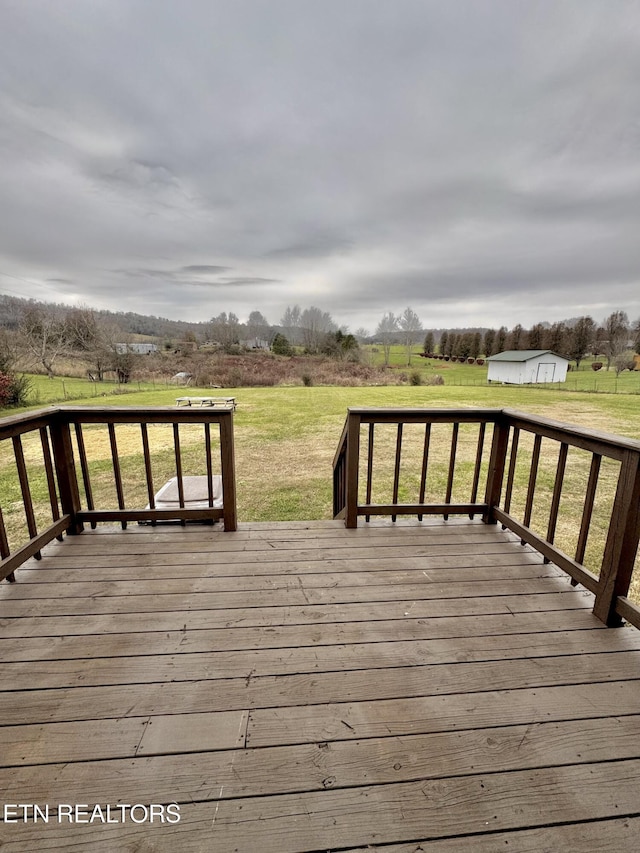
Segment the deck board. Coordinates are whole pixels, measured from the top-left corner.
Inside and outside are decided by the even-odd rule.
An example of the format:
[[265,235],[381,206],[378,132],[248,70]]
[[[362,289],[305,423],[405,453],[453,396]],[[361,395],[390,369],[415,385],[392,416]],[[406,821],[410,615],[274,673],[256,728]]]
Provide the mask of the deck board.
[[383,849],[388,853],[563,849],[636,851],[640,816],[640,631],[605,628],[591,615],[592,597],[510,534],[474,521],[377,522],[350,532],[337,522],[293,522],[243,525],[236,533],[224,533],[217,526],[103,528],[48,545],[40,562],[31,559],[18,573],[18,583],[0,587],[0,719],[0,790],[11,803],[181,803],[180,823],[0,823],[2,850],[125,850],[352,851]]

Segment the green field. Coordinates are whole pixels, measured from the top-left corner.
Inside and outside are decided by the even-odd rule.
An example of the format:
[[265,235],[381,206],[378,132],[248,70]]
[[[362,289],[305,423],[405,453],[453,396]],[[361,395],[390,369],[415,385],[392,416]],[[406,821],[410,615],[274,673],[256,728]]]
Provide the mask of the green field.
[[[406,349],[401,346],[392,346],[390,353],[390,371],[411,374],[417,370],[425,383],[434,374],[441,375],[446,385],[462,385],[481,386],[487,384],[487,365],[473,365],[423,358],[419,355],[421,347],[414,347],[410,365],[407,365]],[[625,393],[640,394],[640,371],[623,371],[617,378],[613,366],[608,372],[605,367],[595,372],[591,367],[592,357],[581,363],[579,371],[574,368],[568,373],[565,383],[555,383],[552,388],[562,391],[582,391],[590,393]],[[368,345],[363,348],[363,358],[375,366],[382,366],[384,362],[383,347]],[[541,388],[545,386],[529,386],[533,388]]]
[[[330,519],[332,511],[332,460],[349,406],[416,407],[509,407],[559,420],[637,439],[640,398],[637,394],[569,392],[555,388],[449,384],[440,386],[221,388],[216,394],[236,396],[239,404],[234,418],[239,520]],[[116,397],[88,395],[95,385],[81,380],[64,380],[68,404],[173,406],[184,389],[125,386],[126,392]],[[132,427],[118,427],[118,439],[128,506],[144,506],[146,500],[139,429]],[[13,545],[24,540],[24,517],[10,441],[0,445],[0,482],[5,518]],[[103,428],[86,428],[85,440],[92,463],[92,477],[99,506],[116,506],[108,441]],[[570,552],[579,526],[580,502],[572,506],[573,496],[584,494],[588,461],[570,458],[557,541]],[[155,427],[154,479],[158,485],[174,475],[171,430]],[[180,427],[186,474],[204,472],[201,427]],[[48,507],[47,492],[37,451],[25,440],[34,496],[41,525],[47,523]],[[413,500],[418,478],[418,439],[407,436],[400,500]],[[455,480],[460,499],[467,500],[464,494],[471,472],[475,438],[461,433],[460,476]],[[444,483],[449,439],[443,434],[440,445],[434,445],[429,485],[435,491]],[[538,482],[552,489],[556,448],[544,455]],[[603,519],[615,488],[615,472],[603,465],[602,483],[608,492],[600,496]],[[591,568],[595,569],[607,529],[595,530],[590,553]],[[528,473],[525,468],[517,473],[514,509],[522,504]],[[540,487],[540,499],[536,498],[540,532],[544,532],[544,514],[549,498]],[[53,402],[62,381],[40,378],[38,387],[52,392],[47,402]],[[378,449],[386,446],[392,459],[393,439],[382,432]],[[381,500],[389,487],[388,478],[378,483],[376,493]],[[189,388],[189,395],[207,395],[211,389]],[[73,400],[68,397],[73,389],[81,396]],[[475,368],[459,365],[458,372]],[[529,452],[523,442],[523,461]]]

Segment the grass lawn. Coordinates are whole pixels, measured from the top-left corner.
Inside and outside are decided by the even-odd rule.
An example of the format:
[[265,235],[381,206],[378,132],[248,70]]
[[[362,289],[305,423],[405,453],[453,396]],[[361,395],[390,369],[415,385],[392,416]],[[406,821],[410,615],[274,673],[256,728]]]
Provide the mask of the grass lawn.
[[[561,391],[555,388],[447,384],[442,386],[227,388],[215,393],[237,397],[239,407],[234,417],[239,517],[240,521],[331,518],[332,508],[332,460],[349,406],[418,407],[508,407],[637,439],[640,397],[634,394],[599,394]],[[556,542],[571,553],[576,536],[582,504],[573,498],[584,494],[589,461],[571,450]],[[143,507],[146,501],[139,428],[122,426],[116,429],[128,504]],[[108,440],[103,427],[85,427],[85,439],[92,464],[92,478],[97,505],[116,506]],[[14,544],[22,538],[23,516],[19,489],[9,441],[0,446],[0,482],[5,518]],[[84,405],[173,405],[184,389],[137,389],[136,384],[117,397],[84,396],[72,401]],[[423,427],[420,434],[407,430],[400,500],[416,500]],[[174,474],[171,428],[151,428],[156,488]],[[536,497],[534,524],[544,534],[557,450],[550,442],[549,453],[543,452],[540,474],[540,498]],[[444,428],[438,440],[434,442],[429,479],[432,500],[442,499],[448,456],[450,427]],[[457,475],[453,499],[467,500],[477,433],[462,428],[460,440],[460,471]],[[25,441],[33,491],[42,525],[47,523],[47,495],[36,437]],[[186,474],[204,472],[202,428],[180,427]],[[394,432],[381,430],[375,444],[378,451],[388,450],[387,459],[379,463],[375,492],[381,501],[389,498]],[[603,516],[615,488],[616,471],[604,463],[598,508]],[[522,468],[517,473],[514,509],[521,511],[528,474],[524,463],[531,450],[523,437]],[[595,569],[607,531],[596,528],[586,563]],[[68,395],[78,382],[81,395],[94,384],[80,380],[64,380]],[[193,396],[210,394],[210,389],[189,388]],[[549,496],[542,496],[542,484],[548,487]],[[59,381],[42,378],[42,384]]]
[[[405,346],[393,345],[390,352],[390,370],[411,374],[417,371],[425,382],[433,375],[441,375],[446,385],[461,385],[482,386],[487,384],[487,369],[486,362],[483,366],[420,358],[421,346],[414,347],[410,365],[407,365],[407,358]],[[640,394],[640,371],[624,371],[617,377],[614,369],[594,371],[591,367],[592,357],[581,363],[579,371],[574,369],[569,372],[564,383],[553,384],[554,389],[561,391],[581,391],[593,393],[631,393]],[[376,366],[382,366],[384,362],[384,354],[381,346],[366,345],[362,348],[364,353],[364,358]],[[544,386],[530,386],[535,389]]]

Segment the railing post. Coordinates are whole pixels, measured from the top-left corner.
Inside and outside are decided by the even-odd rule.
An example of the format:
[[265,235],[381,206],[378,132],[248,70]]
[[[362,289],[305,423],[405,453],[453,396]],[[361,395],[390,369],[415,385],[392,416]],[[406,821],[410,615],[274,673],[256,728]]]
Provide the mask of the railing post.
[[593,613],[602,621],[612,627],[621,624],[621,618],[616,612],[616,600],[618,596],[626,596],[629,588],[640,537],[640,454],[636,451],[627,451],[622,460],[611,520],[603,557],[599,584]]
[[234,438],[233,429],[233,413],[230,409],[228,413],[220,419],[220,427],[221,475],[222,480],[223,502],[223,518],[225,531],[235,531],[237,527],[237,516],[235,470]]
[[77,519],[77,514],[82,510],[72,445],[70,427],[68,422],[63,420],[61,414],[57,413],[52,419],[50,426],[50,431],[61,503],[62,512],[71,516],[70,524],[66,533],[73,535],[81,533],[84,528],[82,522]]
[[493,509],[499,505],[505,469],[510,426],[504,415],[500,415],[494,423],[494,427],[486,489],[485,500],[488,508],[481,518],[485,524],[495,524],[496,520],[494,516]]
[[358,490],[360,432],[361,416],[349,411],[348,418],[346,460],[346,503],[345,528],[357,528],[358,518]]

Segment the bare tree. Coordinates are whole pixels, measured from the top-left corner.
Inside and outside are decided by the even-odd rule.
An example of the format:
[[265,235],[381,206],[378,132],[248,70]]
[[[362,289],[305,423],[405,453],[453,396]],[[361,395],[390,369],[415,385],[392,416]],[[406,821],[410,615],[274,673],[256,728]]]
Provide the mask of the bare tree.
[[248,337],[268,341],[270,336],[270,330],[268,321],[260,311],[255,310],[250,313],[247,323],[247,333]]
[[231,311],[227,316],[226,312],[222,312],[216,317],[212,318],[211,322],[213,326],[213,335],[226,351],[234,344],[239,343],[239,321],[237,316]]
[[634,352],[630,349],[626,349],[616,354],[613,360],[614,366],[616,373],[617,378],[623,370],[635,370]]
[[398,323],[400,329],[403,333],[404,344],[407,355],[407,365],[411,364],[412,349],[422,331],[422,325],[420,319],[416,313],[412,308],[407,307],[399,318]]
[[610,368],[611,362],[624,352],[627,347],[629,332],[629,323],[627,314],[623,311],[616,311],[607,317],[604,324],[605,334],[605,355],[607,359],[607,372]]
[[304,310],[300,316],[300,327],[302,334],[302,340],[307,352],[314,354],[319,352],[325,340],[327,333],[333,332],[337,331],[337,327],[329,313],[324,311],[312,305],[311,307]]
[[390,361],[390,351],[394,336],[398,329],[398,320],[392,311],[384,314],[377,327],[376,331],[376,335],[381,341],[383,348],[385,366],[388,366]]
[[61,311],[51,308],[46,309],[38,305],[30,305],[23,314],[20,325],[20,338],[25,349],[45,370],[51,379],[54,375],[54,364],[60,355],[67,351],[69,347],[68,329],[65,314]]
[[290,343],[299,343],[299,332],[301,312],[300,306],[296,304],[293,307],[287,306],[280,323],[284,330]]

